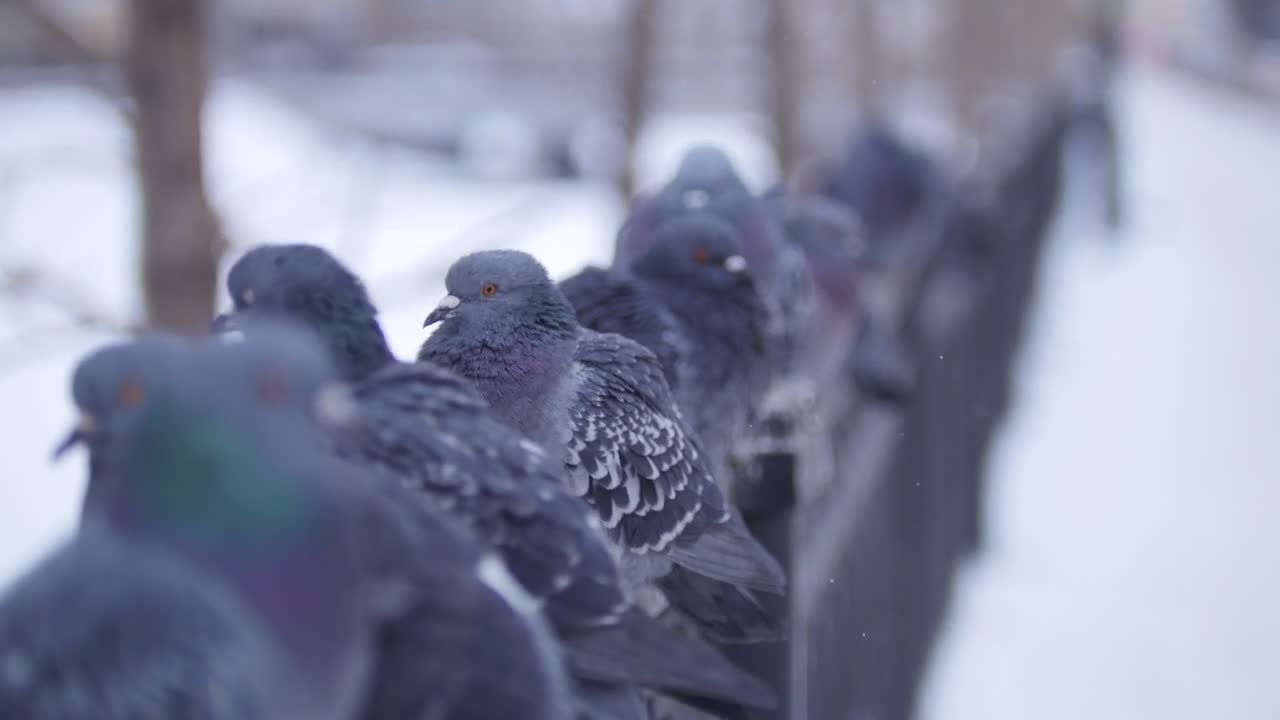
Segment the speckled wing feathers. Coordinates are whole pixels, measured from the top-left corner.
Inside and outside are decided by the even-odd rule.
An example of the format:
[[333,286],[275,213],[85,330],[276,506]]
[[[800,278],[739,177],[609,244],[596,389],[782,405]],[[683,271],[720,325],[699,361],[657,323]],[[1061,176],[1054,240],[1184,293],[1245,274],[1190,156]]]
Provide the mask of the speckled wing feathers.
[[632,553],[663,552],[673,543],[691,544],[708,525],[727,518],[725,502],[679,413],[662,378],[662,369],[652,352],[621,336],[584,331],[575,357],[577,382],[569,410],[572,436],[568,443],[566,460],[576,491],[593,505],[611,536]]
[[500,552],[516,579],[535,597],[545,601],[547,613],[557,627],[579,628],[610,624],[627,605],[614,561],[599,534],[597,519],[574,498],[563,491],[561,473],[541,447],[522,438],[488,414],[486,404],[465,380],[427,363],[389,365],[356,388],[362,422],[338,440],[339,453],[362,464],[373,466],[422,490]]

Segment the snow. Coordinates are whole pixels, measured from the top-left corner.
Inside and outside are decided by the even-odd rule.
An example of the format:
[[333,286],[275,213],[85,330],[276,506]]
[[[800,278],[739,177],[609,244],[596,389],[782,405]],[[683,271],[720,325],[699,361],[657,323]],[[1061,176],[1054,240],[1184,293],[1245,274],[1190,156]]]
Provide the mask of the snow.
[[[229,238],[241,249],[261,242],[309,242],[331,248],[365,278],[378,304],[394,351],[409,357],[423,340],[422,319],[442,296],[444,270],[458,256],[480,248],[517,247],[531,251],[559,278],[589,263],[607,262],[624,206],[613,189],[603,183],[479,179],[415,153],[375,144],[302,116],[267,92],[245,81],[219,81],[206,108],[206,174],[212,199]],[[0,251],[0,269],[35,269],[72,291],[78,303],[122,324],[138,318],[141,305],[135,267],[139,201],[133,174],[131,136],[111,105],[92,92],[59,85],[0,91]],[[0,444],[9,471],[0,480],[0,505],[4,510],[0,547],[0,588],[73,529],[83,484],[83,457],[50,465],[49,452],[74,421],[67,383],[77,357],[113,337],[69,326],[64,311],[35,300],[0,301],[0,396],[5,397],[8,417]],[[714,140],[722,144],[756,186],[770,181],[773,166],[760,125],[749,117],[664,114],[642,136],[641,178],[655,184],[691,143]],[[504,142],[490,152],[511,150]]]
[[1275,417],[1280,403],[1280,326],[1275,319],[1280,263],[1280,206],[1274,195],[1280,159],[1280,130],[1272,108],[1142,70],[1126,80],[1124,132],[1132,226],[1115,242],[1068,212],[1049,251],[1028,345],[1021,358],[1015,407],[999,438],[989,467],[989,546],[965,575],[924,696],[921,717],[930,720],[1205,718],[1280,718],[1280,566],[1272,555],[1280,545],[1280,445]]
[[[1272,170],[1280,167],[1280,128],[1271,109],[1146,72],[1126,80],[1131,227],[1116,244],[1068,215],[1046,260],[1043,287],[1019,370],[1017,401],[992,457],[989,548],[967,572],[924,699],[922,716],[927,719],[1280,718],[1280,566],[1271,554],[1279,547],[1280,453],[1274,410],[1280,406],[1280,325],[1275,320],[1280,218]],[[308,241],[334,248],[369,279],[398,353],[410,354],[422,337],[421,319],[442,295],[441,271],[454,257],[472,248],[514,245],[534,250],[557,276],[606,257],[623,208],[607,186],[543,181],[485,182],[315,126],[248,84],[220,84],[208,109],[208,169],[213,199],[237,242]],[[115,317],[135,318],[138,305],[133,267],[136,208],[128,135],[108,105],[88,92],[53,87],[0,92],[0,266],[45,268],[75,282],[89,304]],[[73,420],[65,386],[75,358],[109,336],[64,328],[57,314],[37,302],[0,303],[0,387],[8,420],[0,442],[7,470],[0,483],[4,543],[0,543],[0,586],[72,529],[84,471],[81,458],[50,466],[48,452]],[[670,170],[681,147],[710,138],[724,143],[757,188],[775,171],[752,118],[670,117],[655,122],[638,167],[644,187]]]

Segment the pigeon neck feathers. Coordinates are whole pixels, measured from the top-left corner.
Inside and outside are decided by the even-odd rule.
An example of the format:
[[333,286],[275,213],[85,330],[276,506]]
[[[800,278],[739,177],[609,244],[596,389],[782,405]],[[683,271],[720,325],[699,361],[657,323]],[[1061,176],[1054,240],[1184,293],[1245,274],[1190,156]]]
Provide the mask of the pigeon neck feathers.
[[[338,468],[305,451],[324,442],[317,432],[301,420],[266,423],[246,412],[222,415],[221,401],[201,393],[178,400],[161,390],[161,397],[151,397],[131,437],[121,438],[111,450],[119,456],[123,479],[106,502],[106,523],[125,540],[161,547],[206,574],[225,580],[236,596],[268,627],[277,646],[299,669],[299,682],[348,683],[354,649],[362,643],[364,613],[359,571],[348,518],[328,494]],[[300,607],[298,597],[314,599]]]

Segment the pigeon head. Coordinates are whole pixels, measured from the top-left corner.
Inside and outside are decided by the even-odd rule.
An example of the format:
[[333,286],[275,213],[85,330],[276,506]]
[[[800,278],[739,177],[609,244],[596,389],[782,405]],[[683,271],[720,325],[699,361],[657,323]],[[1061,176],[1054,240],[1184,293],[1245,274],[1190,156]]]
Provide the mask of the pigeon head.
[[633,270],[637,275],[660,282],[701,289],[726,290],[739,285],[753,285],[737,232],[728,224],[712,215],[698,213],[676,218],[664,224],[656,234],[654,245],[633,263]]
[[823,184],[822,193],[854,208],[863,219],[872,236],[878,238],[901,229],[911,219],[925,197],[933,170],[928,158],[901,140],[888,127],[871,126],[863,129],[850,145],[840,166]]
[[300,483],[278,480],[279,460],[268,439],[301,434],[276,421],[269,428],[263,415],[254,413],[254,406],[224,390],[225,381],[218,382],[219,390],[196,391],[194,373],[184,372],[185,378],[152,383],[134,421],[110,449],[122,471],[122,481],[107,503],[113,525],[149,537],[162,537],[208,548],[244,543],[261,536],[287,533],[303,527],[309,510]]
[[461,258],[448,271],[445,283],[448,294],[424,321],[424,328],[440,322],[437,332],[445,337],[465,333],[500,346],[504,340],[519,335],[526,335],[533,339],[543,334],[559,337],[571,335],[577,327],[573,309],[538,261],[527,253],[511,250],[476,252]]
[[263,619],[262,626],[295,667],[303,688],[351,702],[356,690],[369,610],[358,552],[356,519],[342,503],[341,488],[356,480],[325,451],[325,437],[301,411],[262,412],[259,404],[232,389],[251,385],[241,364],[227,362],[222,352],[207,348],[193,352],[181,368],[152,384],[137,419],[112,447],[113,463],[123,471],[105,501],[105,525],[124,539],[161,550],[226,583],[251,612]]
[[857,217],[843,205],[821,196],[786,201],[785,226],[788,238],[800,248],[805,257],[811,276],[820,292],[839,307],[851,309],[859,303],[857,292],[859,267],[867,257],[869,246],[865,233]]
[[657,242],[658,231],[670,220],[691,213],[713,214],[731,225],[739,234],[742,245],[742,253],[747,259],[756,277],[767,284],[773,281],[776,250],[780,230],[767,215],[762,204],[749,190],[724,152],[713,146],[696,146],[686,153],[675,175],[658,193],[635,209],[619,233],[616,256],[619,263],[627,267]]
[[186,347],[184,341],[170,336],[155,335],[110,345],[93,352],[80,361],[74,371],[71,384],[72,399],[79,413],[76,425],[54,451],[54,458],[58,459],[71,449],[81,444],[87,445],[91,452],[91,463],[100,462],[100,452],[113,428],[134,421],[148,394],[148,387],[172,369]]
[[227,381],[226,393],[239,397],[263,414],[283,413],[286,417],[297,412],[330,428],[347,426],[357,419],[358,410],[349,386],[341,380],[321,340],[306,328],[292,323],[268,319],[248,319],[238,325],[241,336],[237,341],[212,343],[204,351],[208,361],[222,368]]
[[344,378],[356,382],[394,360],[377,320],[377,311],[360,279],[326,250],[311,244],[260,246],[248,252],[233,265],[227,278],[227,288],[234,306],[234,312],[214,320],[213,332],[234,331],[245,317],[267,317],[284,318],[304,324],[323,339]]
[[[706,145],[694,146],[687,151],[677,170],[673,184],[688,191],[701,190],[711,196],[733,192],[746,191],[746,187],[726,153],[717,147]],[[681,198],[688,204],[695,205],[698,200],[696,196],[685,196]]]

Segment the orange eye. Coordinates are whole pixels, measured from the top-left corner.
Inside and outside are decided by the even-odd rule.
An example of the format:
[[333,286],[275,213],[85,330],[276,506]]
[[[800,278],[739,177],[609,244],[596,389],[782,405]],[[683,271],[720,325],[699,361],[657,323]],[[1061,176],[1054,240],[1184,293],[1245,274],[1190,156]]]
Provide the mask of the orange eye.
[[140,405],[144,401],[145,393],[142,384],[135,380],[126,383],[121,389],[119,400],[120,405],[124,407],[135,407]]
[[692,256],[694,261],[699,264],[706,264],[710,259],[708,251],[704,248],[698,247],[694,249]]
[[492,283],[485,283],[481,289],[481,293],[484,297],[489,298],[493,297],[497,294],[498,290],[497,286]]

